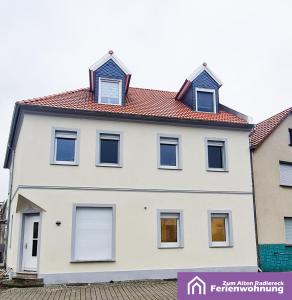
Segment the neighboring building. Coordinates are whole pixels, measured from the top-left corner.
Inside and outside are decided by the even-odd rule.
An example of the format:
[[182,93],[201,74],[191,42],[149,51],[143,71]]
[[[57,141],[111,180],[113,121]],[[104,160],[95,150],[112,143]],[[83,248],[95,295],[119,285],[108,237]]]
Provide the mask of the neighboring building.
[[252,127],[245,116],[221,104],[219,94],[221,82],[204,63],[189,76],[178,93],[129,87],[131,72],[110,52],[90,68],[90,87],[35,99],[17,102],[15,107],[4,168],[10,168],[12,176],[10,226],[7,265],[17,272],[24,270],[38,272],[38,276],[44,278],[45,283],[82,282],[155,278],[175,278],[178,271],[257,271],[257,267],[249,141],[249,133]]
[[5,257],[5,245],[6,241],[7,225],[7,201],[3,202],[0,202],[0,267],[4,265]]
[[260,266],[263,271],[292,271],[292,107],[258,124],[255,128],[251,135],[251,144],[253,165],[255,198],[256,204],[257,228],[258,235]]

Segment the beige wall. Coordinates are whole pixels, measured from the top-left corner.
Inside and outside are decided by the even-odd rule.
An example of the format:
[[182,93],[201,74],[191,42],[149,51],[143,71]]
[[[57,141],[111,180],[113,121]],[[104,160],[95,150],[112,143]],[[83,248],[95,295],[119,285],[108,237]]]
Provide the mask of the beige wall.
[[285,243],[284,217],[292,217],[292,189],[290,188],[280,187],[280,175],[279,160],[288,161],[292,162],[292,147],[288,147],[289,141],[289,137],[288,128],[292,128],[292,115],[290,115],[266,140],[253,154],[255,189],[257,212],[257,217],[259,240],[259,244],[276,243]]
[[[118,187],[187,189],[222,190],[252,192],[251,181],[249,155],[248,132],[241,132],[233,130],[222,130],[161,125],[125,122],[119,122],[84,119],[54,117],[34,115],[26,115],[24,119],[15,160],[14,189],[20,184],[35,185],[89,186],[110,187]],[[50,165],[51,134],[53,126],[57,127],[74,128],[80,128],[80,166],[62,166]],[[123,168],[95,167],[96,145],[96,130],[110,130],[123,132]],[[182,135],[182,171],[157,169],[157,133]],[[204,137],[223,138],[228,139],[228,150],[229,172],[206,172]]]
[[[20,215],[15,212],[19,194],[25,197],[45,210],[42,219],[40,261],[40,273],[86,272],[143,269],[209,267],[256,266],[256,256],[249,154],[248,132],[229,130],[125,122],[32,115],[25,115],[15,155],[14,192],[20,185],[39,186],[104,187],[119,187],[169,190],[169,192],[130,192],[70,190],[53,190],[29,188],[20,188],[13,199],[12,210],[14,217],[12,247],[8,252],[8,265],[16,271],[19,243]],[[71,244],[72,210],[74,203],[105,204],[116,204],[117,214],[116,235],[116,262],[70,264]],[[80,166],[62,166],[50,165],[51,127],[79,128],[81,136],[80,141]],[[173,209],[181,209],[184,213],[184,237],[185,245],[183,249],[157,249],[157,209]],[[96,145],[96,130],[123,131],[123,168],[95,167]],[[232,210],[234,247],[230,248],[209,248],[207,210]],[[157,170],[157,133],[170,134],[179,134],[182,138],[182,170]],[[228,152],[229,172],[206,172],[204,137],[223,138],[228,139]],[[180,192],[172,193],[172,190],[186,190],[214,192],[223,191],[225,193],[190,193]],[[59,220],[63,223],[59,228],[54,223]],[[228,192],[240,192],[237,194],[228,194]]]
[[[218,195],[128,192],[72,191],[19,190],[22,195],[44,209],[41,228],[40,274],[82,272],[127,270],[160,269],[207,267],[243,267],[256,266],[256,257],[252,201],[251,195]],[[73,203],[100,204],[116,204],[116,262],[82,263],[70,263],[71,246],[72,213]],[[157,249],[157,209],[182,209],[184,214],[184,249]],[[209,248],[208,237],[208,210],[232,210],[232,215],[234,247],[230,248]],[[9,256],[9,265],[15,269],[17,260],[19,217],[14,220],[14,234],[11,254]],[[55,221],[62,221],[61,227],[56,226]]]

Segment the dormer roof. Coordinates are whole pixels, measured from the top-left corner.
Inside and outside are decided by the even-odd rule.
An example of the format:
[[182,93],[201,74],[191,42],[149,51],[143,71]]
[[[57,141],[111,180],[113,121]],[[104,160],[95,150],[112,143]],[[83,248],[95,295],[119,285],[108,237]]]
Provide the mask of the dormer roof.
[[220,88],[223,84],[223,83],[219,78],[207,65],[208,64],[204,62],[188,76],[177,94],[176,97],[177,100],[180,100],[184,95],[188,89],[188,88],[191,84],[199,75],[205,71],[218,85]]

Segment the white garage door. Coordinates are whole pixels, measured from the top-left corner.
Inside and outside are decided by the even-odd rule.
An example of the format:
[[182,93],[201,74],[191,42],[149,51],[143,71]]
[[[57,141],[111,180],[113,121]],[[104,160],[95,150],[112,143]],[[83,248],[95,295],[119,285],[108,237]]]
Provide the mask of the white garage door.
[[113,209],[109,207],[76,207],[75,239],[74,258],[76,260],[105,260],[113,258]]

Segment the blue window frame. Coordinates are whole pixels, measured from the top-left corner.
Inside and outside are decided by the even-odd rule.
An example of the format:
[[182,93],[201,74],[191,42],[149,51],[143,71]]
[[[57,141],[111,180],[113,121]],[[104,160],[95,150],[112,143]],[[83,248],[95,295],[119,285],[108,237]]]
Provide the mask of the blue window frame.
[[77,136],[77,132],[69,131],[62,131],[56,130],[55,135],[55,162],[76,162],[76,154]]
[[178,138],[174,138],[160,137],[160,166],[163,167],[178,168],[178,151],[179,142]]
[[99,162],[101,164],[109,164],[118,165],[120,162],[120,135],[116,134],[105,134],[101,133],[100,136],[100,142],[99,140],[100,145],[99,150],[100,148],[99,155],[100,153]]
[[216,105],[215,94],[215,90],[203,89],[196,89],[196,110],[200,112],[212,112],[212,113],[216,112]]

